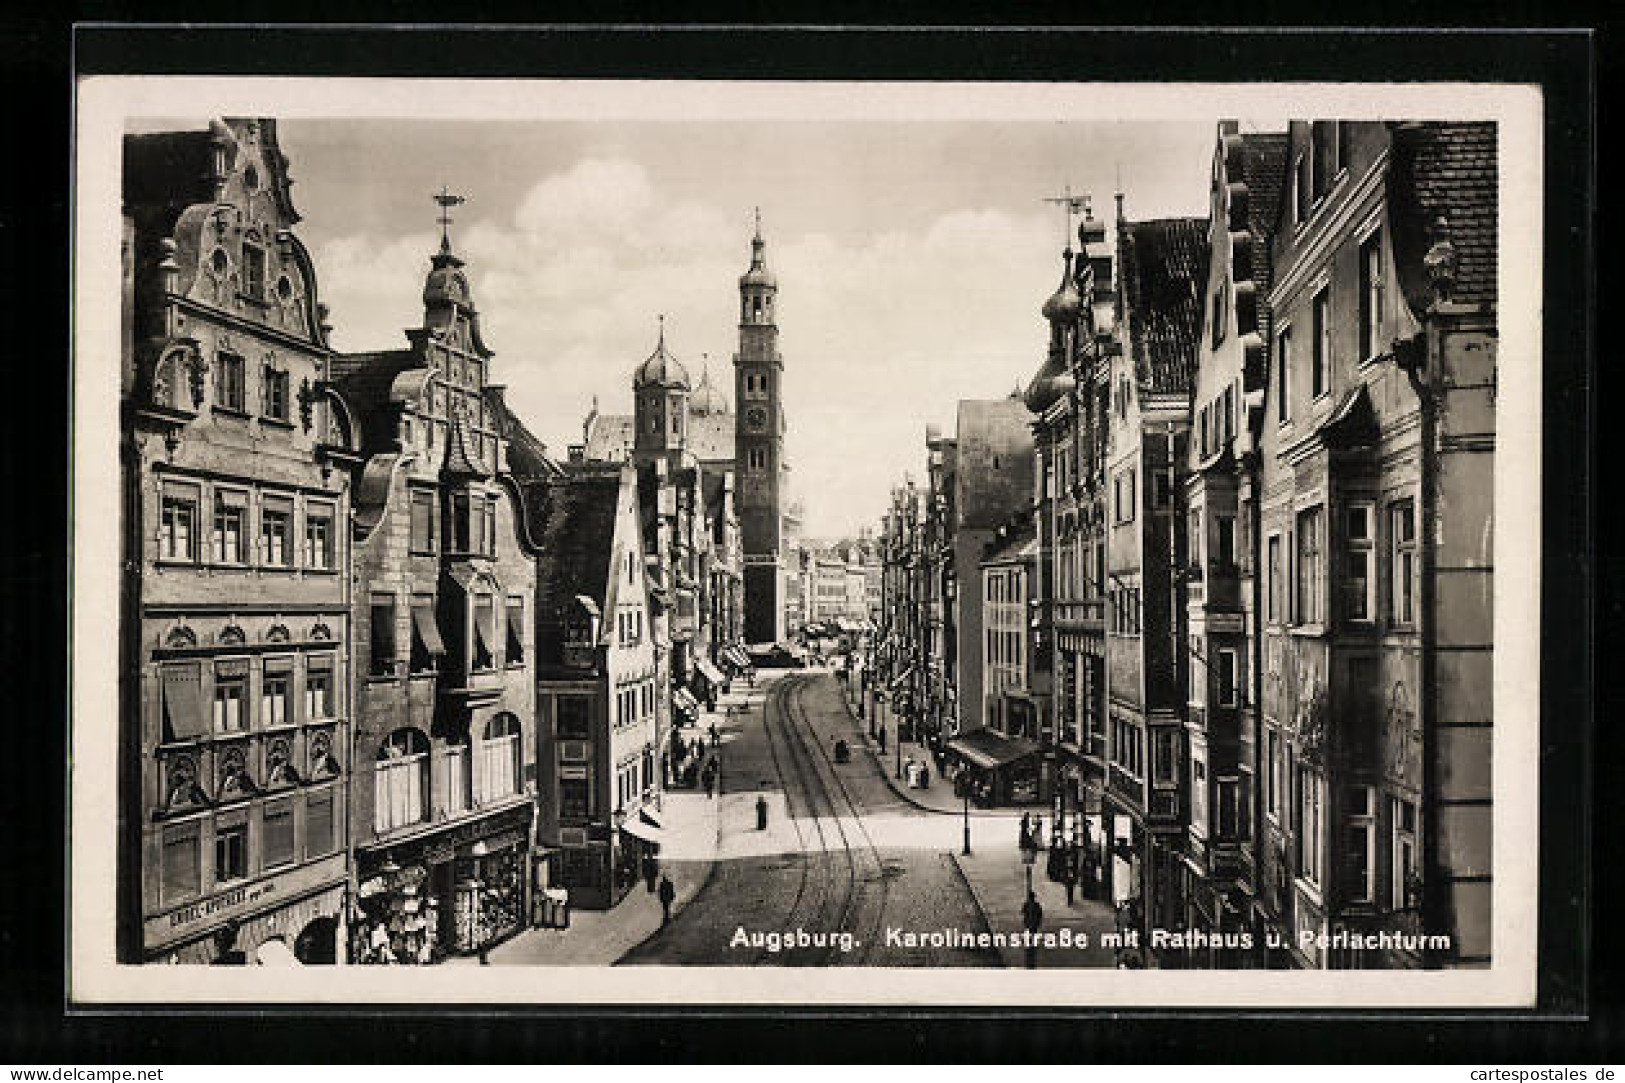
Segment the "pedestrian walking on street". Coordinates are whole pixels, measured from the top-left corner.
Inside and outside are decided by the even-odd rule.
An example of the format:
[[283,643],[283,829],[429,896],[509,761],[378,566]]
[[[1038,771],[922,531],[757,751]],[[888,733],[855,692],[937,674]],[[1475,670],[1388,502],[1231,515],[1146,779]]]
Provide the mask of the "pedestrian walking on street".
[[[1021,911],[1024,928],[1031,934],[1037,934],[1041,927],[1043,910],[1034,893],[1030,889]],[[1026,967],[1031,969],[1036,967],[1036,943],[1029,942],[1026,947]]]
[[662,909],[662,926],[669,924],[671,915],[671,908],[675,898],[675,888],[668,876],[662,875],[659,882],[658,896]]
[[1030,815],[1024,811],[1020,820],[1019,831],[1018,847],[1023,849],[1027,848],[1031,835],[1032,828]]
[[652,853],[645,853],[642,860],[643,872],[643,877],[646,883],[647,890],[650,894],[655,892],[657,877],[659,872],[658,863]]
[[703,774],[703,779],[706,795],[708,799],[713,799],[716,777],[714,764],[708,764]]
[[1070,851],[1064,851],[1063,858],[1062,876],[1066,892],[1067,902],[1069,907],[1073,905],[1077,886],[1078,873],[1075,855]]

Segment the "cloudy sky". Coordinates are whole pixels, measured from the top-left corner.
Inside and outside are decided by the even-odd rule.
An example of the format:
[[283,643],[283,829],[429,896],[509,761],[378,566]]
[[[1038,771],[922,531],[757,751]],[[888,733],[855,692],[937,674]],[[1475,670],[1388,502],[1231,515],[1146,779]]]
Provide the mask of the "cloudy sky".
[[925,424],[951,425],[957,400],[1005,396],[1038,367],[1047,338],[1038,308],[1059,281],[1062,213],[1042,200],[1066,187],[1093,194],[1096,215],[1109,218],[1119,182],[1130,218],[1204,213],[1215,128],[1212,122],[674,121],[442,121],[289,119],[279,125],[303,220],[298,231],[312,251],[339,350],[397,347],[421,318],[420,286],[439,237],[431,194],[446,185],[469,200],[454,212],[453,246],[466,260],[496,376],[529,426],[562,456],[596,394],[604,412],[630,412],[630,372],[655,346],[658,314],[665,313],[669,347],[698,379],[704,362],[731,393],[738,278],[748,264],[753,207],[760,205],[770,264],[778,274],[791,484],[805,504],[807,534],[844,535],[878,520],[890,486],[908,471],[922,474]]

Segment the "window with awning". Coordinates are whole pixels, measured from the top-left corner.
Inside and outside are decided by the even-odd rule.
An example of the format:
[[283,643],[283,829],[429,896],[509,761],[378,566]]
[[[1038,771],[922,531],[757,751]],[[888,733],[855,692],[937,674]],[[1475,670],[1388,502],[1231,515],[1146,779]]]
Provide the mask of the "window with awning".
[[696,660],[696,669],[707,682],[720,688],[725,679],[719,669],[708,659],[702,657]]
[[473,670],[487,670],[494,667],[495,617],[494,599],[489,595],[477,595],[475,601],[474,627],[475,649]]
[[202,669],[199,663],[165,665],[161,670],[161,680],[165,741],[184,741],[200,739],[208,732],[209,725],[203,704],[201,679]]
[[522,664],[524,660],[524,601],[522,597],[509,597],[506,603],[506,663],[511,666]]
[[433,670],[439,658],[446,653],[434,612],[434,598],[426,596],[417,596],[412,601],[412,650],[411,665],[414,672]]

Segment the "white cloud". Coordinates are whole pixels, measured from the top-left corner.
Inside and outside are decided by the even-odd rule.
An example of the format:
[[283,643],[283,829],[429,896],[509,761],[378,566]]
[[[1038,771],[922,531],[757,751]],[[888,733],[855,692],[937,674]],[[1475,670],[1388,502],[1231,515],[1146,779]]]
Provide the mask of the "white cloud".
[[[879,518],[889,487],[907,470],[922,472],[924,425],[933,420],[950,430],[957,399],[1001,397],[1037,369],[1046,335],[1037,310],[1059,274],[1055,224],[1038,209],[1026,217],[995,209],[965,208],[945,213],[921,229],[837,236],[824,232],[769,237],[768,255],[780,281],[781,345],[786,361],[787,448],[794,488],[805,499],[809,535],[843,534]],[[498,353],[495,374],[528,424],[559,453],[580,437],[580,420],[595,392],[605,413],[630,410],[630,373],[654,346],[657,313],[667,313],[668,344],[698,380],[703,352],[710,352],[712,373],[731,386],[730,358],[736,343],[737,276],[748,266],[748,226],[703,201],[667,199],[642,164],[598,156],[541,179],[521,198],[509,221],[488,218],[460,221],[453,239],[468,268],[487,343]],[[421,320],[421,285],[439,235],[420,232],[406,237],[343,236],[321,245],[315,256],[341,350],[392,348],[403,344],[402,330]]]

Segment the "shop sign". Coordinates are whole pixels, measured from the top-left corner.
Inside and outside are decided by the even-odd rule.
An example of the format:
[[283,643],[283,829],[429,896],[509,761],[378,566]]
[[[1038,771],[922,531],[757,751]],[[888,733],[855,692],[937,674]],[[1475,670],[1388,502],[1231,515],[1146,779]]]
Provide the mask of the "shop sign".
[[498,835],[483,839],[478,842],[459,846],[457,850],[458,856],[465,857],[474,856],[471,851],[477,846],[483,844],[488,852],[494,852],[520,845],[526,840],[526,834],[521,830],[512,830]]
[[428,865],[442,864],[453,860],[460,847],[505,831],[511,831],[523,837],[527,826],[530,806],[522,804],[513,809],[490,818],[462,823],[421,842],[416,841],[408,842],[380,851],[396,855],[396,859],[404,864],[413,853],[421,853],[421,861]]
[[186,937],[211,926],[262,909],[278,905],[284,900],[295,898],[332,880],[344,876],[344,855],[339,853],[315,864],[238,886],[147,919],[144,926],[144,940],[149,949]]

